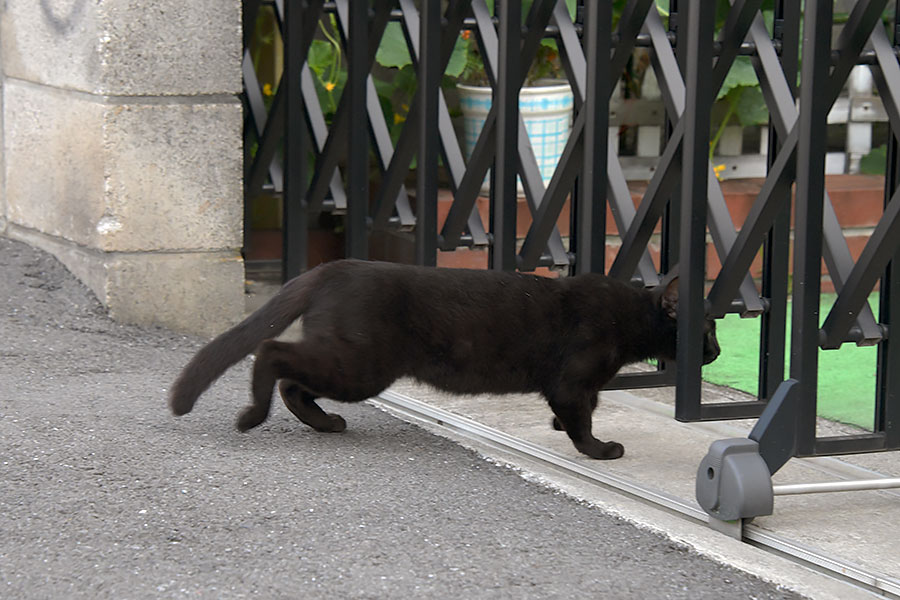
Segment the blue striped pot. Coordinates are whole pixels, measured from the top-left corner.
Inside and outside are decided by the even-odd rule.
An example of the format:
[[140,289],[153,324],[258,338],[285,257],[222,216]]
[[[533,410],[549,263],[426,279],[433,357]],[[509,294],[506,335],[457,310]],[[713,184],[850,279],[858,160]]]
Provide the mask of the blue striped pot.
[[[549,85],[521,88],[519,98],[519,107],[545,186],[550,182],[568,139],[571,130],[574,98],[570,85],[555,80]],[[464,126],[464,143],[467,159],[471,155],[484,124],[492,102],[492,88],[457,84]],[[490,187],[490,170],[481,187],[482,194],[488,195]],[[518,196],[524,196],[521,180],[517,181]]]

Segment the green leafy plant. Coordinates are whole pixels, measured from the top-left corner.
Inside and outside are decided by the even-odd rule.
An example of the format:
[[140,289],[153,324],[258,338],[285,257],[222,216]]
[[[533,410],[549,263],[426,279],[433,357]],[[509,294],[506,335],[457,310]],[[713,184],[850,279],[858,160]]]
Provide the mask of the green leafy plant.
[[330,120],[337,108],[338,100],[346,83],[347,77],[347,71],[344,62],[336,20],[333,14],[319,20],[319,31],[324,39],[314,39],[311,43],[307,60],[310,68],[314,75],[314,80],[319,101],[327,120]]
[[[485,62],[475,36],[472,32],[467,30],[462,32],[457,42],[455,52],[460,52],[464,59],[464,67],[457,77],[458,81],[469,85],[486,86],[491,85],[485,69]],[[550,79],[560,79],[565,77],[559,55],[559,51],[555,40],[545,38],[541,42],[535,57],[527,72],[525,86],[533,85],[541,80]],[[523,0],[522,5],[523,25],[531,8],[533,0]],[[575,0],[566,0],[566,4],[571,17],[575,16],[576,6]],[[493,0],[486,0],[489,11],[493,12],[494,6]]]

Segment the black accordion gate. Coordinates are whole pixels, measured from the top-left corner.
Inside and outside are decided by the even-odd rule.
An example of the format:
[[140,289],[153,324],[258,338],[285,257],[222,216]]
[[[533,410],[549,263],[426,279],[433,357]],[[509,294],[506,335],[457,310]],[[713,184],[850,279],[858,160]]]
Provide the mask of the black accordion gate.
[[[688,421],[762,417],[753,435],[771,473],[792,457],[900,449],[900,351],[889,337],[892,316],[900,312],[900,263],[896,259],[900,245],[900,146],[900,65],[898,58],[897,2],[859,0],[834,36],[832,0],[808,0],[802,15],[799,1],[769,0],[774,23],[766,25],[762,0],[734,0],[716,34],[716,0],[671,0],[666,18],[651,0],[629,0],[613,20],[612,2],[577,2],[574,19],[563,0],[535,0],[525,16],[520,2],[496,2],[492,13],[484,0],[435,2],[389,1],[245,0],[245,38],[262,6],[273,6],[284,42],[284,73],[267,111],[247,41],[244,57],[246,129],[246,196],[249,200],[266,188],[282,195],[284,210],[284,271],[286,278],[305,270],[308,219],[323,212],[343,215],[347,256],[366,258],[370,232],[382,230],[415,231],[417,263],[435,266],[438,250],[488,247],[491,268],[530,271],[542,266],[568,273],[601,272],[642,285],[655,285],[661,273],[678,264],[680,279],[679,360],[654,372],[619,376],[613,387],[676,386],[676,419]],[[854,262],[825,188],[826,119],[852,68],[861,63],[870,67],[890,121],[883,214],[860,257]],[[750,56],[770,115],[767,178],[740,230],[736,229],[708,154],[712,103],[737,56]],[[663,95],[667,122],[664,148],[642,199],[635,207],[618,155],[610,151],[609,110],[613,88],[635,48],[646,48]],[[526,70],[544,37],[554,38],[576,101],[571,134],[553,178],[544,184],[516,102]],[[846,343],[879,346],[873,432],[824,439],[816,434],[818,355]],[[747,402],[706,403],[701,401],[701,323],[707,313],[720,318],[730,312],[761,319],[758,399]],[[471,156],[465,160],[440,83],[458,36],[465,30],[476,36],[495,98]],[[419,78],[404,129],[393,142],[376,96],[372,75],[375,52],[389,22],[401,24]],[[319,20],[333,14],[347,58],[347,83],[331,122],[326,122],[306,60]],[[438,161],[445,169],[454,200],[441,230],[437,230]],[[533,222],[522,240],[516,240],[516,177],[520,177]],[[823,258],[839,297],[820,326],[820,296]],[[610,209],[622,242],[613,260],[607,264],[606,207]],[[490,218],[485,222],[474,206],[488,168],[491,172]],[[723,267],[710,287],[706,279],[706,255],[709,238]],[[572,225],[566,240],[556,225],[566,202],[571,201]],[[659,261],[652,259],[647,247],[658,225],[662,231]],[[414,198],[403,184],[414,158],[418,164]],[[760,283],[751,278],[750,265],[761,251],[764,267]],[[868,309],[867,296],[880,286],[879,315]],[[786,339],[789,297],[793,305],[791,339]],[[369,189],[370,172],[377,171],[378,189]],[[783,372],[789,346],[790,370]]]

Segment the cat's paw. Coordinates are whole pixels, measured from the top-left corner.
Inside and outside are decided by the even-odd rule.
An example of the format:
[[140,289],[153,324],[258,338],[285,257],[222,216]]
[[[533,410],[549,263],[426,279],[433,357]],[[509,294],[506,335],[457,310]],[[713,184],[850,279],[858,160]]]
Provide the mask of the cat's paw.
[[590,442],[576,445],[577,449],[584,454],[592,458],[602,460],[610,460],[619,458],[624,455],[624,446],[616,442],[603,442],[599,440],[593,439]]
[[245,408],[239,415],[236,422],[236,426],[239,431],[245,432],[259,425],[267,419],[268,411],[254,405],[252,405]]
[[318,422],[313,426],[316,431],[328,433],[338,433],[343,432],[346,428],[346,422],[340,415],[332,413],[326,413],[325,418],[320,422]]
[[329,432],[337,433],[342,432],[346,429],[346,421],[340,415],[332,413],[327,413],[331,420],[331,427],[329,430]]

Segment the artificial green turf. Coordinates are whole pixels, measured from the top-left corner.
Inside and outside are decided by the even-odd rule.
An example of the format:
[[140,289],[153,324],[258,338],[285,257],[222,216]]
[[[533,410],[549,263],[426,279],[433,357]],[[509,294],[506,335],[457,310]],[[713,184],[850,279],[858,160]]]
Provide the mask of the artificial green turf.
[[[855,425],[869,430],[873,429],[877,347],[860,347],[852,344],[845,344],[838,350],[819,350],[818,415],[831,420]],[[744,391],[755,395],[758,390],[758,376],[760,319],[742,319],[736,315],[729,315],[717,323],[717,335],[722,351],[719,359],[703,368],[703,380]],[[822,294],[820,315],[823,322],[837,296],[833,294]],[[878,294],[874,292],[869,299],[870,305],[877,316]],[[787,353],[785,374],[789,375],[789,352]],[[789,303],[788,332],[788,343],[790,343],[790,307]]]

